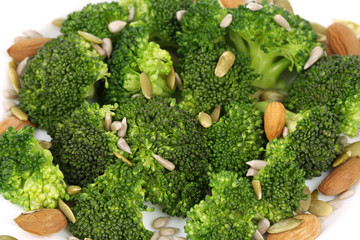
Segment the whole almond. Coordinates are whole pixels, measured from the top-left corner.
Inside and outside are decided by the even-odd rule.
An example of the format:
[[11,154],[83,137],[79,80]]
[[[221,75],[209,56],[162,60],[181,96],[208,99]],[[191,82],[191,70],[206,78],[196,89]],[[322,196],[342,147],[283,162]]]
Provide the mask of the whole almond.
[[345,25],[340,23],[334,23],[328,27],[326,31],[326,36],[328,40],[329,46],[334,54],[343,55],[341,56],[350,55],[360,55],[360,45],[355,33],[349,28]]
[[355,157],[350,159],[337,168],[332,171],[321,183],[318,188],[320,192],[326,195],[336,195],[342,193],[348,189],[357,182],[360,177],[360,157]]
[[303,215],[298,215],[293,218],[298,219],[303,219],[303,220],[300,224],[300,225],[293,229],[285,232],[273,234],[268,234],[267,239],[268,240],[314,240],[319,235],[321,230],[321,226],[320,222],[316,216],[311,214],[301,214]]
[[64,229],[67,225],[67,219],[60,210],[56,209],[41,209],[41,210],[28,213],[22,214],[16,218],[14,220],[20,228],[27,232],[37,235],[44,236],[53,234],[58,232]]
[[51,40],[51,38],[36,38],[32,39],[27,39],[23,41],[14,43],[7,51],[9,55],[17,61],[19,62],[23,61],[26,57],[30,57],[34,56],[37,52],[47,41]]
[[285,123],[285,108],[283,104],[279,102],[272,102],[267,105],[267,106],[265,110],[264,117],[264,127],[266,135],[269,141],[280,136],[284,127]]
[[236,8],[240,5],[245,5],[245,1],[243,0],[220,0],[218,1],[221,6],[225,8]]
[[8,128],[8,127],[12,126],[14,129],[19,130],[23,128],[23,127],[27,125],[30,125],[34,127],[36,126],[32,124],[28,121],[23,121],[18,119],[17,117],[13,116],[6,119],[1,122],[0,123],[0,134],[4,133]]

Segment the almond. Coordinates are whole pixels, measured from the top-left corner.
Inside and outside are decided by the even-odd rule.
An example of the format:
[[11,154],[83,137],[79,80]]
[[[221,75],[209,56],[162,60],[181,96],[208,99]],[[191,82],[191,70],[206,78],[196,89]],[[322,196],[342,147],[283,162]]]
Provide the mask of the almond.
[[349,28],[345,25],[340,23],[334,23],[328,27],[326,31],[326,36],[328,40],[329,46],[334,54],[343,55],[341,56],[350,55],[360,55],[360,45],[355,33]]
[[243,0],[219,0],[219,4],[225,8],[236,8],[240,5],[245,5],[245,1]]
[[28,121],[23,121],[18,119],[17,117],[13,116],[6,119],[1,122],[0,123],[0,135],[6,131],[10,126],[14,127],[14,129],[19,130],[23,128],[23,127],[27,125],[32,125],[30,126],[36,127],[36,126],[32,124]]
[[7,51],[9,55],[17,61],[19,62],[23,61],[26,57],[30,57],[34,56],[37,52],[47,41],[51,40],[51,38],[36,38],[32,39],[27,39],[23,41],[14,43]]
[[350,159],[334,170],[322,181],[318,188],[319,191],[326,195],[336,195],[341,193],[345,191],[357,182],[360,177],[360,157],[355,157]]
[[60,210],[56,209],[42,209],[40,210],[22,214],[16,218],[14,220],[20,228],[27,232],[37,235],[44,236],[53,234],[58,232],[64,229],[67,225],[67,219]]
[[269,141],[280,136],[284,127],[285,123],[285,108],[283,104],[279,102],[272,102],[267,105],[267,106],[265,110],[264,117],[264,127],[266,135]]
[[320,222],[316,216],[311,214],[301,214],[303,215],[298,215],[293,218],[298,219],[303,219],[303,220],[300,224],[300,225],[293,229],[285,232],[273,234],[268,234],[267,239],[268,240],[314,240],[319,235],[321,230],[321,226]]

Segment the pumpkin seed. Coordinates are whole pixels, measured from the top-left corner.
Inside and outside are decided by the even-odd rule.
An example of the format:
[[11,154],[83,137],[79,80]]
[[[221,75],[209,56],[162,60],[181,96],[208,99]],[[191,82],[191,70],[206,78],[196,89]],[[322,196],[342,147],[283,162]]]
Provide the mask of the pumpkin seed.
[[336,160],[334,161],[333,166],[334,167],[340,166],[341,164],[345,162],[350,158],[357,156],[360,154],[360,141],[356,142],[355,142],[348,145],[342,150],[342,154],[338,156]]
[[333,167],[337,167],[344,163],[348,160],[349,160],[351,155],[352,155],[352,152],[351,151],[347,151],[343,153],[338,156],[332,165]]
[[15,106],[11,108],[11,111],[15,117],[17,117],[19,120],[26,121],[28,120],[28,117],[26,113],[22,111],[19,107]]
[[28,30],[21,32],[27,37],[32,38],[30,39],[35,38],[43,38],[43,36],[38,32],[34,30]]
[[246,176],[256,176],[259,172],[259,170],[253,168],[249,168],[246,174]]
[[291,30],[290,24],[288,22],[284,17],[279,14],[276,14],[274,17],[274,21],[279,25],[284,28],[288,31],[290,32]]
[[352,30],[353,30],[356,35],[359,35],[360,33],[360,25],[354,22],[348,20],[338,19],[334,19],[334,22],[341,23],[347,26],[348,27]]
[[111,33],[117,33],[123,30],[127,24],[128,23],[120,20],[116,20],[114,21],[113,21],[108,24],[108,28]]
[[235,56],[232,52],[228,51],[225,51],[220,57],[218,61],[217,65],[215,69],[215,75],[220,78],[224,76],[230,69],[233,65],[235,61]]
[[296,212],[297,214],[301,214],[305,212],[309,209],[311,202],[311,193],[309,187],[306,186],[304,190],[304,193],[309,197],[305,200],[301,200],[300,203],[299,208]]
[[179,22],[180,22],[183,17],[184,17],[186,10],[180,10],[176,12],[176,17]]
[[0,235],[0,240],[17,240],[17,238],[7,235]]
[[140,84],[142,92],[145,98],[150,99],[152,98],[153,91],[152,86],[152,84],[149,77],[148,76],[144,71],[140,76]]
[[107,112],[105,116],[104,125],[106,131],[110,131],[112,122],[111,116],[109,112]]
[[210,116],[211,115],[206,114],[208,113],[200,112],[198,116],[198,119],[200,123],[203,127],[208,128],[212,125],[212,120]]
[[41,140],[38,141],[42,148],[48,150],[52,147],[52,143],[47,141]]
[[13,58],[13,60],[8,62],[8,67],[11,68],[17,69],[17,64],[15,60]]
[[310,23],[314,32],[318,34],[321,34],[326,35],[326,27],[325,27],[322,25],[317,23],[311,22]]
[[312,200],[309,208],[308,211],[313,214],[319,217],[323,217],[327,216],[331,214],[333,210],[332,206],[326,202],[319,200]]
[[89,33],[82,31],[78,31],[78,34],[83,38],[88,41],[92,43],[101,44],[103,43],[103,40]]
[[287,0],[273,0],[273,4],[284,9],[285,10],[293,14],[294,12],[292,7],[289,1]]
[[173,88],[174,90],[175,84],[175,71],[173,67],[174,66],[171,66],[171,70],[169,74],[166,79],[166,84],[168,88],[172,90]]
[[52,22],[53,25],[57,27],[60,27],[61,29],[62,25],[62,23],[67,19],[61,18],[56,18],[58,19],[54,19]]
[[337,199],[332,200],[326,202],[334,209],[337,209],[341,207],[341,201]]
[[338,195],[335,199],[339,200],[343,200],[349,198],[354,195],[355,191],[352,189],[348,189],[350,190],[347,190],[344,192]]
[[101,58],[105,58],[103,57],[107,56],[106,52],[100,45],[93,43],[91,43],[92,46],[96,51]]
[[257,230],[256,230],[253,237],[253,240],[264,240],[264,238],[261,233]]
[[111,128],[110,126],[111,131],[119,131],[122,127],[122,123],[119,121],[115,121],[111,123]]
[[178,73],[175,72],[175,84],[177,88],[181,91],[183,90],[183,86],[182,81]]
[[131,150],[128,144],[124,138],[120,138],[117,143],[117,146],[122,150],[127,153],[132,154]]
[[156,219],[152,222],[152,227],[156,229],[160,229],[166,226],[168,223],[170,219],[169,217],[160,217]]
[[274,91],[268,90],[270,91],[265,91],[261,94],[260,99],[261,101],[276,102],[284,102],[286,95],[276,91]]
[[129,164],[127,165],[132,166],[132,164],[129,160],[119,153],[118,152],[114,152],[114,154],[117,158],[122,160],[123,162]]
[[20,88],[20,80],[18,75],[15,69],[13,68],[9,68],[9,70],[8,74],[13,87],[14,87],[15,90],[18,94],[18,92]]
[[218,122],[220,117],[221,109],[220,105],[216,107],[215,107],[211,114],[210,115],[212,121],[214,122]]
[[262,196],[262,193],[261,184],[259,180],[252,180],[252,186],[254,190],[256,197],[259,200],[261,200]]
[[119,128],[118,135],[119,137],[124,138],[126,136],[127,132],[128,125],[127,124],[127,120],[125,116],[122,120],[121,125],[122,123],[122,126],[120,130]]
[[155,231],[150,239],[151,240],[158,240],[158,239],[160,235],[158,231]]
[[161,236],[170,236],[176,234],[179,230],[178,228],[170,227],[165,227],[161,229],[160,228],[160,232],[159,230]]
[[291,230],[295,228],[300,225],[303,220],[304,219],[300,219],[290,218],[278,222],[271,226],[270,227],[267,232],[272,234],[277,233],[279,233]]
[[222,0],[218,0],[218,2],[221,8],[224,9],[226,8],[223,3]]
[[68,187],[67,186],[66,192],[71,196],[75,195],[81,192],[82,190],[83,189],[79,186],[73,185]]
[[318,60],[323,56],[324,52],[322,48],[323,47],[317,46],[311,51],[311,52],[309,57],[307,61],[304,66],[304,70],[308,69],[309,68]]
[[246,164],[257,170],[259,170],[265,167],[267,163],[266,161],[262,160],[254,160],[246,162]]
[[258,229],[257,229],[261,235],[265,234],[270,226],[270,221],[268,219],[264,218],[263,218],[259,220],[257,224],[258,225]]
[[106,55],[109,59],[111,55],[113,50],[112,42],[110,38],[105,38],[104,37],[103,42],[101,46],[104,50],[106,54]]
[[222,20],[220,23],[220,27],[222,28],[226,28],[229,27],[232,22],[233,18],[232,14],[227,14]]
[[165,168],[170,171],[174,170],[175,169],[175,165],[171,162],[169,160],[165,159],[158,155],[154,154],[151,156],[153,156],[155,160]]
[[[16,72],[20,78],[23,75],[25,68],[27,64],[28,57],[27,57],[19,63],[16,69]],[[20,79],[19,81],[19,89],[20,87]]]
[[59,207],[60,209],[63,213],[69,220],[70,221],[73,223],[77,222],[76,221],[75,217],[72,211],[69,206],[65,203],[59,198]]
[[311,199],[314,200],[318,200],[319,192],[316,188],[311,194]]
[[5,101],[4,103],[3,101],[3,107],[5,111],[10,111],[12,107],[16,106],[16,103],[14,102],[9,101]]

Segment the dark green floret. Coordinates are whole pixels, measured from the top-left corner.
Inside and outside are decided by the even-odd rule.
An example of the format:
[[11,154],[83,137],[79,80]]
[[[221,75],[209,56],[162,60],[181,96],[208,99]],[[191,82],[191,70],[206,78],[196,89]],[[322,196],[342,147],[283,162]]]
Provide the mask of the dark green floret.
[[252,103],[237,103],[233,103],[225,106],[225,114],[220,118],[219,122],[215,123],[209,128],[207,145],[210,150],[210,162],[212,166],[212,171],[217,172],[224,170],[236,172],[241,176],[245,176],[246,173],[249,167],[245,162],[257,159],[262,159],[262,155],[267,141],[264,136],[263,123],[263,116],[261,111],[257,110]]
[[49,150],[44,150],[34,136],[35,128],[30,126],[26,126],[17,132],[13,127],[9,127],[6,132],[0,136],[0,193],[6,199],[11,201],[12,203],[22,205],[26,211],[44,208],[57,208],[59,198],[68,199],[69,197],[66,192],[66,185],[64,181],[64,177],[58,166],[54,166],[52,162],[53,158]]
[[77,34],[61,35],[55,39],[50,40],[38,52],[34,57],[29,60],[22,78],[22,86],[19,93],[20,108],[27,113],[31,122],[41,128],[46,130],[51,134],[58,122],[62,122],[69,117],[74,109],[87,101],[86,99],[94,95],[94,83],[101,79],[106,79],[109,75],[107,71],[107,66],[102,60],[90,44]]
[[51,149],[54,156],[55,163],[59,164],[60,168],[64,172],[65,179],[68,184],[85,186],[88,183],[92,183],[95,178],[103,173],[107,166],[115,162],[116,159],[113,153],[118,150],[116,145],[118,138],[115,132],[105,130],[104,120],[106,113],[110,113],[114,115],[111,111],[115,109],[115,107],[108,105],[101,107],[96,103],[91,104],[85,103],[72,113],[70,117],[63,122],[58,124],[52,140],[53,146]]
[[152,232],[144,228],[143,223],[143,217],[141,211],[149,211],[153,210],[143,204],[145,191],[142,187],[144,183],[143,177],[136,167],[132,168],[125,163],[117,162],[107,168],[104,174],[95,179],[94,183],[88,185],[82,189],[82,193],[76,195],[71,199],[75,202],[75,206],[71,207],[76,219],[76,223],[69,223],[71,233],[81,239],[88,238],[95,240],[105,240],[124,239],[129,240],[142,239],[146,240],[151,238]]
[[329,110],[335,113],[339,118],[341,131],[351,137],[354,137],[360,124],[360,73],[359,69],[360,61],[360,56],[337,56],[335,55],[330,57],[321,59],[309,69],[300,74],[291,85],[289,91],[288,96],[285,101],[285,105],[289,110],[296,111],[310,109],[313,105],[323,106],[327,106]]

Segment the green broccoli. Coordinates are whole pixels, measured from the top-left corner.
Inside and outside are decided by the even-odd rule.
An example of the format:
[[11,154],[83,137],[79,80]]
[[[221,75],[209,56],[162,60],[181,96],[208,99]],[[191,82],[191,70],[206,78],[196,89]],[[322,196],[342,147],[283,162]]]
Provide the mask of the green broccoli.
[[129,11],[127,8],[123,7],[117,2],[105,2],[94,4],[88,4],[79,11],[74,12],[68,15],[66,20],[62,23],[61,32],[65,34],[73,33],[79,31],[83,31],[94,35],[102,39],[105,38],[110,38],[114,40],[118,34],[115,34],[109,31],[108,25],[110,22],[118,20],[127,21]]
[[[115,111],[114,120],[120,120],[126,117],[128,126],[127,134],[125,138],[131,149],[132,155],[122,151],[119,152],[133,163],[140,165],[146,176],[146,200],[156,204],[164,205],[164,211],[172,216],[186,216],[186,212],[195,204],[199,202],[205,196],[208,185],[208,151],[205,145],[205,130],[199,123],[195,117],[180,109],[172,98],[164,98],[156,97],[148,101],[144,97],[140,96],[132,99],[125,99],[119,103],[119,107]],[[157,155],[171,162],[175,165],[175,169],[171,171],[165,168],[155,160],[154,155]]]
[[217,172],[224,170],[233,171],[244,177],[249,167],[245,162],[257,159],[261,159],[263,151],[267,141],[264,134],[262,117],[262,113],[256,109],[254,105],[250,103],[233,103],[225,106],[225,115],[221,117],[219,121],[211,126],[207,135],[207,145],[210,150],[210,163],[212,167],[212,171]]
[[289,110],[296,111],[309,109],[315,105],[321,106],[323,105],[327,106],[329,110],[335,113],[339,118],[341,131],[351,137],[356,135],[358,126],[360,125],[360,97],[359,93],[360,87],[360,71],[358,70],[360,63],[360,56],[337,56],[335,55],[330,57],[321,59],[309,69],[298,75],[296,79],[290,86],[288,96],[285,101],[285,105]]
[[[201,50],[196,51],[185,54],[183,58],[180,59],[180,63],[177,69],[183,82],[182,99],[180,105],[185,109],[194,113],[198,113],[202,111],[211,112],[217,105],[224,106],[233,102],[245,101],[250,102],[250,94],[255,93],[256,89],[252,84],[253,81],[259,78],[259,75],[253,73],[253,71],[248,67],[249,61],[242,53],[237,53],[235,49],[225,45],[220,44],[207,51]],[[226,51],[230,51],[236,56],[234,65],[231,68],[223,77],[219,78],[214,73],[220,56]]]
[[141,93],[140,78],[141,73],[144,72],[148,75],[152,84],[153,96],[169,96],[176,90],[168,88],[166,81],[167,76],[169,75],[173,64],[170,54],[166,50],[162,50],[158,44],[149,40],[150,34],[149,36],[148,28],[144,22],[139,21],[130,24],[121,32],[115,44],[113,52],[108,62],[111,75],[109,79],[109,88],[105,88],[103,93],[104,97],[103,101],[107,104],[111,104],[116,102],[121,98],[125,96],[130,96],[137,93]]
[[[319,176],[321,175],[322,171],[327,171],[332,162],[339,152],[340,151],[339,134],[340,134],[338,121],[338,117],[324,106],[316,106],[308,110],[301,111],[297,114],[286,110],[286,120],[285,124],[288,129],[289,134],[285,138],[285,140],[294,151],[296,155],[296,160],[300,168],[306,172],[306,179]],[[266,102],[262,102],[255,104],[260,110],[265,111],[267,104]]]
[[222,171],[211,175],[210,182],[210,187],[212,187],[211,196],[207,195],[206,198],[192,208],[188,213],[189,219],[186,224],[185,229],[188,238],[194,240],[201,240],[205,239],[210,240],[226,239],[231,240],[251,240],[257,228],[257,224],[253,220],[256,215],[254,207],[257,201],[250,183],[248,179],[240,177],[236,172]]
[[107,168],[104,174],[96,178],[93,183],[82,189],[82,193],[75,195],[71,198],[75,202],[75,206],[71,207],[76,219],[75,223],[69,223],[71,233],[75,236],[81,239],[90,238],[94,240],[123,239],[133,240],[138,239],[150,239],[153,233],[145,229],[142,222],[142,215],[141,211],[152,211],[152,209],[147,207],[143,204],[145,191],[142,187],[144,183],[144,178],[134,165],[132,169],[127,163],[117,162]]
[[93,96],[95,82],[101,79],[106,79],[109,75],[107,71],[107,66],[92,47],[90,43],[86,41],[77,34],[62,35],[46,43],[28,63],[22,78],[22,86],[19,92],[19,96],[20,108],[27,113],[31,122],[41,128],[46,130],[51,134],[57,123],[62,121],[69,117],[72,111],[83,103],[87,101],[86,98]]
[[70,117],[63,122],[58,124],[56,130],[52,136],[52,141],[53,145],[51,149],[54,157],[54,162],[60,165],[60,169],[64,172],[65,179],[68,184],[80,185],[84,186],[89,183],[92,183],[95,178],[103,173],[107,166],[115,162],[116,158],[113,153],[118,151],[117,142],[119,138],[114,131],[106,131],[104,121],[106,113],[114,114],[110,112],[116,108],[109,105],[101,107],[96,103],[91,104],[85,103],[72,113]]
[[54,166],[52,162],[53,158],[49,150],[44,150],[34,136],[35,128],[26,125],[23,129],[16,131],[13,127],[9,127],[0,137],[0,192],[4,198],[11,201],[12,203],[22,205],[26,211],[44,208],[56,208],[58,205],[58,199],[70,199],[66,192],[66,185],[63,179],[64,177],[58,166]]

